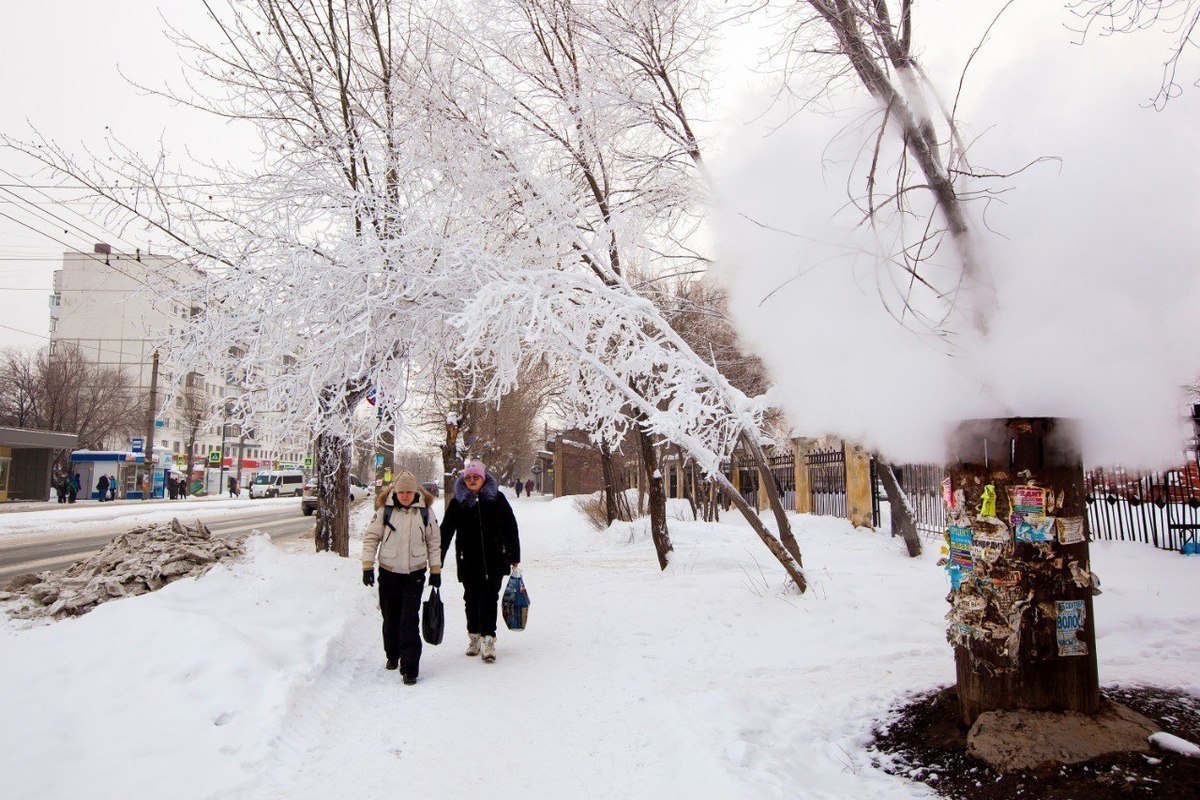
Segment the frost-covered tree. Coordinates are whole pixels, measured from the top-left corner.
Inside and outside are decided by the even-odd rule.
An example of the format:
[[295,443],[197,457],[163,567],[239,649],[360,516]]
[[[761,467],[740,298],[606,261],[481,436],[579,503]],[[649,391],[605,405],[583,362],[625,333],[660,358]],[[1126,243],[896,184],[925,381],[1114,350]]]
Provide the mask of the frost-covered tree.
[[[488,368],[485,397],[500,396],[511,386],[529,358],[547,358],[572,379],[565,404],[578,411],[571,423],[590,431],[596,445],[618,446],[628,432],[637,437],[651,492],[651,529],[661,565],[667,565],[671,551],[655,443],[669,440],[683,447],[720,482],[719,462],[745,436],[757,447],[762,410],[691,349],[648,298],[634,288],[629,276],[655,273],[671,262],[663,251],[677,247],[680,227],[689,225],[696,198],[705,194],[697,149],[681,145],[679,127],[648,111],[664,93],[656,74],[665,70],[672,80],[684,86],[688,58],[661,59],[657,70],[618,55],[629,24],[624,12],[649,6],[513,0],[494,4],[486,28],[455,23],[454,58],[463,65],[463,90],[441,96],[442,113],[458,122],[478,148],[493,155],[489,166],[507,186],[507,245],[518,268],[488,274],[466,311],[454,318],[465,342],[488,343],[465,351],[460,362],[476,375]],[[753,509],[743,509],[799,586],[805,586],[797,547],[781,512],[783,544],[762,525]],[[664,43],[673,40],[669,27],[660,32]]]
[[279,0],[232,0],[205,5],[212,25],[208,32],[172,31],[186,62],[186,86],[157,92],[253,128],[263,152],[247,166],[175,166],[164,156],[147,159],[112,140],[112,157],[79,159],[51,141],[8,142],[92,190],[115,214],[137,220],[187,249],[208,280],[183,288],[185,302],[204,310],[169,347],[172,360],[184,368],[220,372],[242,389],[234,409],[247,426],[313,430],[320,498],[315,535],[317,548],[347,554],[349,445],[354,408],[374,388],[399,403],[414,381],[424,379],[453,334],[444,327],[445,304],[470,291],[470,264],[480,257],[483,224],[458,216],[454,187],[440,178],[437,161],[456,147],[422,112],[419,76],[425,57],[426,37],[419,7],[390,0],[336,0],[320,4],[300,4]]

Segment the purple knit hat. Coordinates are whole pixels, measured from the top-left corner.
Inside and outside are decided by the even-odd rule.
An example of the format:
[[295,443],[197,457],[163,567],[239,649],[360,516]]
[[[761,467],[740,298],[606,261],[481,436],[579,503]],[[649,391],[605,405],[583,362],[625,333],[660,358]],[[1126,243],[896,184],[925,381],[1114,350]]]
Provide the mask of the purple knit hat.
[[472,460],[465,464],[462,474],[464,477],[470,475],[475,475],[481,478],[486,478],[486,468],[482,461]]

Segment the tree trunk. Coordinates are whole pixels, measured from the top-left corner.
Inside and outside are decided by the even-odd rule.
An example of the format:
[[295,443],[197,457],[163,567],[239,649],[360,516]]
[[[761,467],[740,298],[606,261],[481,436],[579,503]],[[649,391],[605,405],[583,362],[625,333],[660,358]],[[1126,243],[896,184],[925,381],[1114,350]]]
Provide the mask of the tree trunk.
[[445,441],[441,448],[443,472],[443,515],[453,495],[457,462],[457,441],[460,429],[456,417],[453,423],[448,416],[446,424],[446,434]]
[[641,425],[642,419],[638,419],[637,432],[644,473],[647,481],[647,494],[652,538],[654,542],[661,570],[666,569],[673,549],[670,539],[667,521],[666,500],[663,477],[659,468],[658,457],[654,444],[649,434]]
[[901,488],[891,465],[876,455],[877,472],[885,488],[890,509],[892,536],[898,535],[903,539],[910,557],[916,557],[921,554],[922,548],[915,522],[915,515],[907,496]]
[[[1021,708],[1094,714],[1100,706],[1092,596],[1097,585],[1090,566],[1083,473],[1077,433],[1065,420],[1038,418],[966,421],[950,440],[948,531],[952,588],[949,638],[954,646],[962,721],[970,725],[983,711]],[[994,514],[987,497],[994,488]]]
[[758,515],[757,510],[751,507],[740,493],[724,475],[718,472],[712,478],[739,510],[755,532],[784,568],[802,594],[807,590],[807,582],[804,574],[802,561],[798,554],[792,554],[783,545],[764,525]]
[[606,522],[609,527],[618,519],[616,492],[613,482],[612,457],[611,450],[605,443],[599,447],[600,453]]
[[759,473],[760,484],[765,485],[768,500],[777,524],[780,540],[797,562],[801,561],[800,549],[793,533],[768,461],[760,445],[751,433],[743,431],[739,439],[748,451]]
[[314,468],[317,479],[317,507],[314,540],[316,550],[334,552],[343,557],[349,557],[349,486],[351,443],[346,436],[325,431],[317,436]]
[[193,428],[187,447],[184,488],[184,497],[186,498],[191,492],[194,453],[195,449],[195,431]]
[[689,504],[690,509],[693,516],[693,521],[699,521],[699,511],[694,489],[694,467],[689,463],[685,464],[685,459],[681,448],[677,448],[677,453],[680,466],[679,470],[679,480],[682,487],[684,498]]

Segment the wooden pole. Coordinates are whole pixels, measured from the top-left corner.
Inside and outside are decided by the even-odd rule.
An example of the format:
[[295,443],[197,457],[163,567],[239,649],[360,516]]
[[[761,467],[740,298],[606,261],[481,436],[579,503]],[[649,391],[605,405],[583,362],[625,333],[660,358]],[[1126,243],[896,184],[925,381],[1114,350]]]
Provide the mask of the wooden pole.
[[146,426],[146,436],[143,447],[143,455],[146,468],[145,486],[143,487],[142,500],[148,500],[153,490],[154,482],[154,460],[153,462],[157,392],[159,369],[159,354],[156,349],[152,355],[151,370],[151,380],[150,384]]
[[943,490],[947,505],[951,610],[948,638],[954,647],[962,721],[968,725],[987,710],[1027,709],[1095,713],[1100,705],[1092,596],[1096,588],[1090,565],[1081,455],[1074,426],[1067,420],[1047,418],[966,421],[955,430],[949,442],[948,481]]

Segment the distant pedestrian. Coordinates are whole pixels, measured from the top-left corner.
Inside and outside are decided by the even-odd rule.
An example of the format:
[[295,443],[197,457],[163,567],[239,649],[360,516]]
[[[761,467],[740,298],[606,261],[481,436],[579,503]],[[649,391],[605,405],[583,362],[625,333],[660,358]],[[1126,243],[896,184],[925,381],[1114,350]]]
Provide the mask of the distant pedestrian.
[[68,478],[64,475],[58,475],[54,482],[54,486],[58,503],[63,504],[67,502]]
[[534,489],[534,482],[532,479],[528,479],[525,484],[525,491],[527,497],[531,497],[532,493]]
[[68,503],[75,503],[78,495],[82,488],[81,477],[79,473],[75,473],[68,481]]
[[482,656],[483,661],[490,663],[496,659],[495,643],[500,588],[505,575],[520,565],[520,547],[517,523],[511,507],[492,475],[488,474],[482,462],[472,461],[467,464],[454,486],[454,495],[449,502],[441,527],[443,560],[457,532],[456,559],[458,581],[462,582],[469,640],[466,656]]
[[433,497],[421,487],[412,473],[402,470],[391,487],[377,498],[375,515],[364,532],[362,555],[362,579],[365,586],[376,585],[375,565],[378,560],[378,586],[379,604],[383,620],[382,630],[387,670],[400,669],[404,684],[411,685],[417,681],[422,644],[419,628],[419,614],[427,566],[430,572],[429,584],[433,587],[441,587],[442,546],[438,523],[431,506]]
[[227,485],[229,497],[233,498],[235,494],[236,484],[236,478],[232,476],[227,479]]
[[117,483],[116,476],[110,474],[109,479],[109,485],[110,501],[115,501],[117,497],[118,484]]
[[99,502],[107,501],[109,485],[109,480],[108,476],[102,474],[97,482],[97,493]]
[[522,481],[518,478],[514,483],[514,488],[516,496],[519,500],[523,487]]

